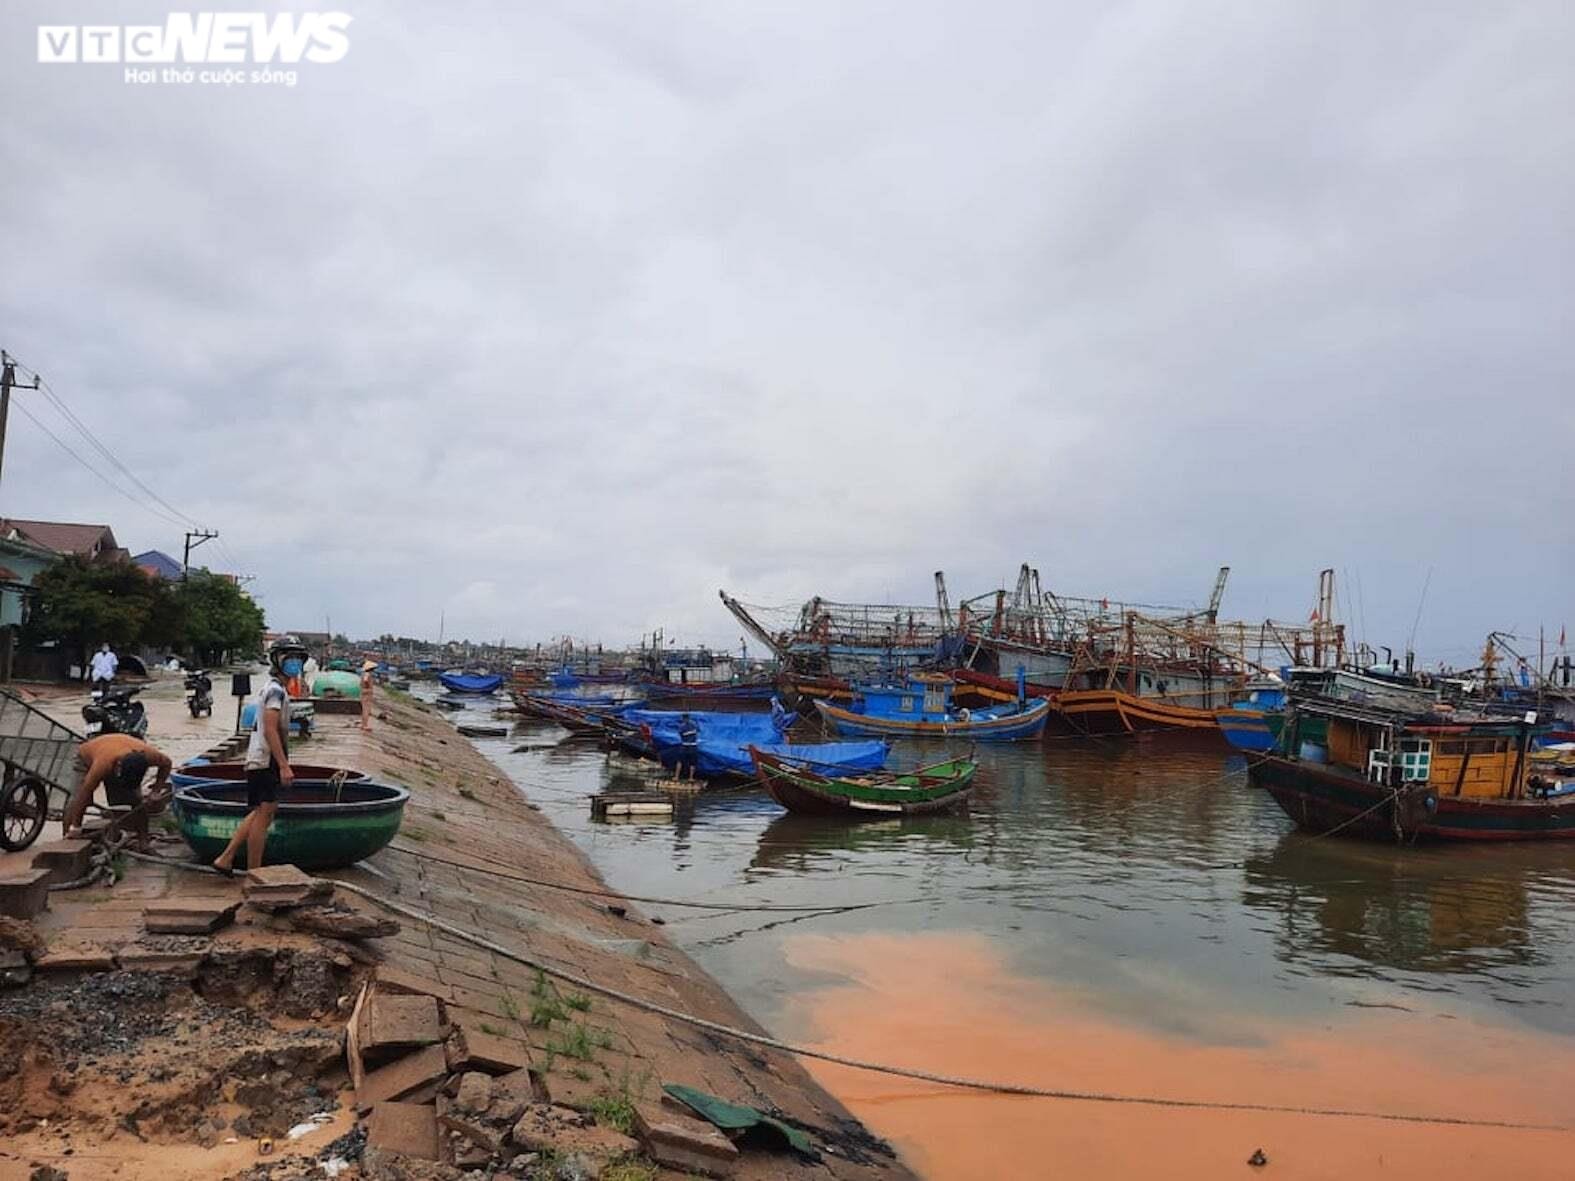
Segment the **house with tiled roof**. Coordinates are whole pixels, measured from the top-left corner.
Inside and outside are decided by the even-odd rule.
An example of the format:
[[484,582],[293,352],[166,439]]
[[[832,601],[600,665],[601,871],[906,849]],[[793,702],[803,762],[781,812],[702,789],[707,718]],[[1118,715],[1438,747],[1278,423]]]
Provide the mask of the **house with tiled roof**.
[[120,547],[109,525],[39,521],[0,517],[0,538],[33,544],[63,556],[73,554],[91,560],[129,559],[129,552]]

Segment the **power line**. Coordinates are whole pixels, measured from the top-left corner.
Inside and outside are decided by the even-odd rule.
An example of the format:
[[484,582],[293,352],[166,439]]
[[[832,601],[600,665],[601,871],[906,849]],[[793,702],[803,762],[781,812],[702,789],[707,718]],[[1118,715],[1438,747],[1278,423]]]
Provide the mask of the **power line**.
[[23,403],[19,401],[14,405],[64,451],[104,484],[136,506],[166,522],[177,527],[184,527],[185,522],[173,517],[140,499],[113,481],[76,451],[46,425]]
[[70,408],[38,371],[18,359],[18,364],[32,374],[39,388],[65,419],[102,456],[137,487],[163,509],[188,526],[195,526],[195,520],[172,505],[142,480],[105,445]]

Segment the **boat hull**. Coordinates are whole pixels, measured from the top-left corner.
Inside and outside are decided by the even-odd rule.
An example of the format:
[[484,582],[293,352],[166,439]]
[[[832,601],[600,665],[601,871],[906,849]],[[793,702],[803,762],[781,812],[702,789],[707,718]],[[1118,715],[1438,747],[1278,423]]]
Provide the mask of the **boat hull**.
[[1172,704],[1158,698],[1146,698],[1116,689],[1066,691],[1059,694],[1055,702],[1057,711],[1076,732],[1098,736],[1127,734],[1155,730],[1218,730],[1219,726],[1214,710]]
[[[329,783],[298,783],[283,794],[267,836],[264,857],[265,864],[293,864],[303,869],[343,868],[367,858],[388,844],[399,830],[409,793],[405,788],[365,781],[345,784],[337,791]],[[245,784],[212,782],[176,790],[171,809],[184,837],[200,861],[211,862],[225,847],[248,810]]]
[[943,813],[963,807],[971,794],[975,767],[971,762],[940,790],[928,793],[898,786],[905,777],[890,777],[865,783],[849,779],[827,779],[797,773],[772,758],[756,756],[756,765],[759,778],[773,800],[790,811],[801,814],[862,819],[875,819]]
[[1575,795],[1549,800],[1505,800],[1442,796],[1420,784],[1395,796],[1389,789],[1333,768],[1269,755],[1251,766],[1249,773],[1252,783],[1265,789],[1299,826],[1311,832],[1389,840],[1467,841],[1549,839],[1575,839]]
[[[176,769],[170,776],[171,784],[177,788],[218,781],[244,783],[246,779],[245,762],[237,761],[212,763],[188,763]],[[301,763],[292,760],[291,765],[295,776],[302,781],[329,781],[341,773],[347,783],[365,782],[370,778],[366,772],[347,768]]]
[[815,701],[815,707],[825,721],[842,734],[885,737],[962,737],[983,741],[1010,741],[1034,738],[1042,733],[1050,713],[1050,702],[1042,700],[1029,702],[1023,710],[997,718],[938,721],[914,720],[857,713],[825,701]]
[[1277,749],[1284,718],[1283,711],[1234,708],[1216,711],[1215,716],[1219,728],[1228,742],[1235,748],[1256,753],[1267,753]]

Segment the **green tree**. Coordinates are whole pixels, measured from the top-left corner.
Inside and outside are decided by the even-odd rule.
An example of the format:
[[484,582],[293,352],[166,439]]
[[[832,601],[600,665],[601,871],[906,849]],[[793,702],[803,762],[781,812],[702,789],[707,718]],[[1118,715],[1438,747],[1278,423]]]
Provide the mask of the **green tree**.
[[93,562],[72,554],[37,574],[32,583],[36,596],[23,634],[29,644],[56,640],[85,668],[90,650],[105,641],[118,650],[158,640],[157,632],[171,632],[177,623],[168,588],[127,561]]
[[211,666],[222,662],[227,654],[253,656],[260,650],[265,624],[263,610],[231,580],[203,571],[192,571],[184,582],[176,584],[175,599],[179,606],[180,627],[184,645],[200,663]]

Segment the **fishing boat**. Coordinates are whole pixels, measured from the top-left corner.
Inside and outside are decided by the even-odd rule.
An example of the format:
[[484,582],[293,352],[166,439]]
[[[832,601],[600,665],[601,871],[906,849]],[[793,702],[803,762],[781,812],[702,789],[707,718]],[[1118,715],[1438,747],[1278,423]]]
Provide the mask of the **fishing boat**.
[[1519,718],[1459,712],[1442,707],[1423,715],[1330,698],[1303,700],[1291,697],[1279,750],[1258,760],[1248,771],[1253,782],[1264,788],[1299,826],[1315,833],[1397,840],[1489,840],[1575,838],[1575,780],[1559,777],[1530,758],[1533,742],[1551,728],[1531,711]]
[[792,812],[860,818],[888,818],[895,815],[919,815],[942,812],[966,805],[978,764],[967,758],[950,759],[911,771],[854,776],[821,774],[810,765],[757,748],[749,750],[761,783],[775,801]]
[[1279,682],[1250,685],[1244,696],[1232,702],[1228,708],[1216,711],[1215,718],[1220,730],[1233,747],[1255,753],[1265,753],[1276,748],[1281,733],[1287,696],[1285,686]]
[[554,721],[575,733],[602,734],[604,721],[620,707],[613,698],[600,699],[576,698],[565,695],[541,695],[516,692],[513,696],[516,706],[522,714]]
[[947,677],[926,674],[896,685],[859,686],[848,707],[820,699],[813,703],[823,720],[840,733],[850,735],[925,737],[962,736],[980,740],[1016,740],[1037,737],[1043,730],[1051,709],[1049,701],[1021,699],[1017,702],[976,710],[957,706],[953,699],[953,682]]
[[438,678],[443,687],[452,693],[473,694],[477,695],[494,693],[502,684],[504,679],[502,675],[490,673],[449,672],[440,673]]
[[[346,782],[297,780],[281,793],[277,811],[267,833],[264,855],[265,864],[292,864],[304,869],[342,868],[355,864],[386,846],[398,832],[409,793],[405,788],[366,780]],[[170,808],[184,838],[202,863],[210,863],[225,847],[249,809],[246,783],[210,782],[176,789]]]

